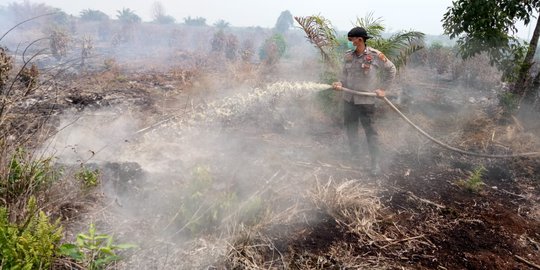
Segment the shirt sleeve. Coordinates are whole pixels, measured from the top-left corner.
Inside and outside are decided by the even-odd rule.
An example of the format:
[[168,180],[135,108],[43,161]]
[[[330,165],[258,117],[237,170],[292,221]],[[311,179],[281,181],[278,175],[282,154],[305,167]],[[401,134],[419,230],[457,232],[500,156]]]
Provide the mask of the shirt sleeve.
[[346,86],[347,70],[347,68],[345,66],[347,56],[345,55],[344,57],[342,69],[341,74],[341,78],[340,76],[339,80],[343,85],[344,86],[349,87],[347,86]]
[[379,53],[378,56],[380,63],[381,61],[382,67],[382,75],[381,88],[386,91],[390,91],[392,88],[394,80],[396,76],[397,71],[395,66],[383,53]]

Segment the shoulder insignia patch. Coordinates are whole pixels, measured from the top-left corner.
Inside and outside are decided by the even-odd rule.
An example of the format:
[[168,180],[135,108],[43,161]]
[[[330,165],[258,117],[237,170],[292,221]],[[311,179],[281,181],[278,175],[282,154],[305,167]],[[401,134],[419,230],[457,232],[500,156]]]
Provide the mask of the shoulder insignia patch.
[[379,55],[378,55],[380,60],[384,62],[387,62],[388,60],[384,54],[383,53],[379,53]]

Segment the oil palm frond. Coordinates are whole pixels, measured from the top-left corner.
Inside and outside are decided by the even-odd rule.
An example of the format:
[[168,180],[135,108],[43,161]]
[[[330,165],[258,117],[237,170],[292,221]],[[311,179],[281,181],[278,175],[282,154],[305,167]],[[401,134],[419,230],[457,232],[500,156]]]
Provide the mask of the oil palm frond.
[[382,33],[384,32],[385,28],[382,23],[383,21],[381,17],[377,18],[373,18],[373,13],[369,13],[363,18],[357,18],[355,25],[356,26],[363,27],[367,32],[371,36],[376,39],[381,38],[382,38]]
[[409,57],[415,52],[420,50],[424,48],[424,33],[416,31],[402,31],[393,35],[387,39],[391,47],[391,54],[393,58],[392,60],[398,69],[406,64]]
[[336,48],[340,45],[336,37],[336,33],[331,24],[328,20],[321,16],[308,16],[306,17],[294,17],[306,34],[307,39],[318,48],[324,61],[330,65],[335,68],[338,66],[338,58],[336,54]]

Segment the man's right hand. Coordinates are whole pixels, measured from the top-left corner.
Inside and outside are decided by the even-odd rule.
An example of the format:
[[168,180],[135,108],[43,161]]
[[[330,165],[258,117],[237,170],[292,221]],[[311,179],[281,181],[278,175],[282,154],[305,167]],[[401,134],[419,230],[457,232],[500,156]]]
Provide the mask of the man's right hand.
[[336,82],[332,83],[332,87],[335,88],[333,89],[338,91],[342,90],[342,86],[343,87],[341,82]]

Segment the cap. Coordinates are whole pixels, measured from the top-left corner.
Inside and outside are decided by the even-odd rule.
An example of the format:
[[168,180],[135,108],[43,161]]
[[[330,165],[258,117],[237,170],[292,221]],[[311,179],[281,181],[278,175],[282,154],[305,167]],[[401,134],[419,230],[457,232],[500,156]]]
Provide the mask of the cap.
[[366,30],[362,27],[354,27],[348,32],[347,36],[350,37],[362,37],[365,39],[367,39],[372,38],[372,37],[368,35]]

